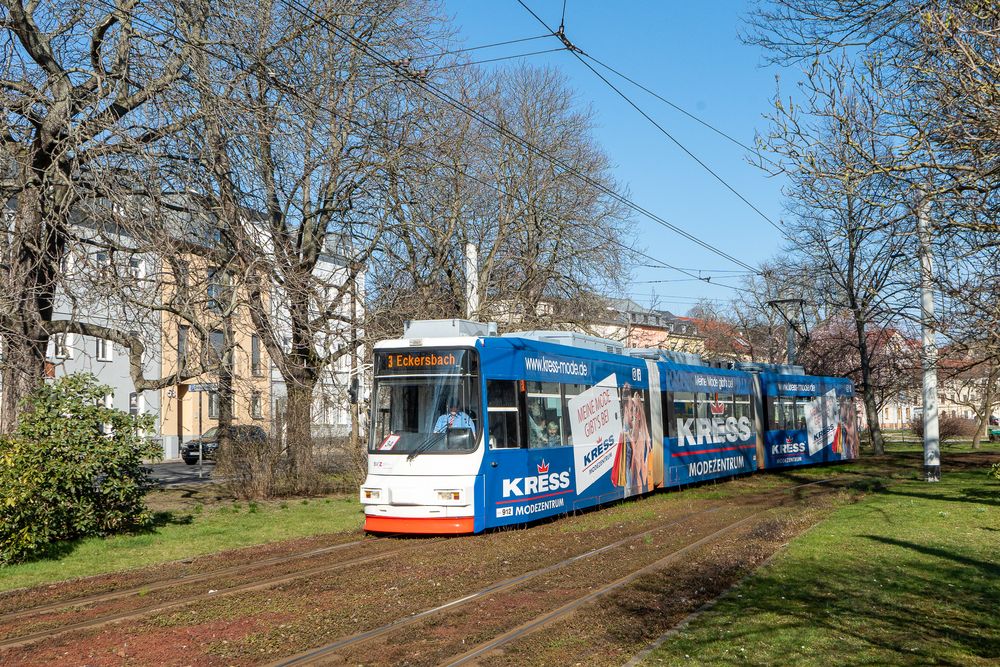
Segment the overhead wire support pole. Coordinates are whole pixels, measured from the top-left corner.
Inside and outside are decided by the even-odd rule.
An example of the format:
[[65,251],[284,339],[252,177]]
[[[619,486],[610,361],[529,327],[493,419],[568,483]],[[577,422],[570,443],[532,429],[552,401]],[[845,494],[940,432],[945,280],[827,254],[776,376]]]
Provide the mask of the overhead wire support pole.
[[[798,298],[786,298],[767,301],[767,305],[775,308],[786,322],[787,326],[786,335],[786,360],[789,365],[794,365],[797,360],[797,356],[796,341],[795,337],[798,332],[796,324],[801,314],[803,322],[805,322],[804,311],[805,300]],[[798,313],[793,312],[790,316],[786,309],[790,306],[799,306]],[[803,338],[808,339],[808,331],[803,334]]]
[[933,287],[933,271],[931,245],[932,231],[928,213],[929,201],[921,193],[917,213],[917,227],[919,243],[920,268],[922,345],[921,360],[923,375],[923,387],[924,478],[928,482],[940,482],[940,457],[939,418],[937,390],[937,355]]

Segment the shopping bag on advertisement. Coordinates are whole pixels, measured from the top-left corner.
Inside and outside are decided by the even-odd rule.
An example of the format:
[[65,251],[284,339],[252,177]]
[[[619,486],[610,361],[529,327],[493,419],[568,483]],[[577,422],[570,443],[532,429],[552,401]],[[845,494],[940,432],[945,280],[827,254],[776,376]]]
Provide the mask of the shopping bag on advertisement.
[[627,464],[625,450],[626,445],[625,440],[625,435],[622,433],[617,442],[613,466],[612,468],[611,479],[613,485],[623,487],[626,482],[626,468]]
[[835,454],[841,455],[842,451],[843,429],[842,425],[838,425],[836,429],[832,446],[831,451]]

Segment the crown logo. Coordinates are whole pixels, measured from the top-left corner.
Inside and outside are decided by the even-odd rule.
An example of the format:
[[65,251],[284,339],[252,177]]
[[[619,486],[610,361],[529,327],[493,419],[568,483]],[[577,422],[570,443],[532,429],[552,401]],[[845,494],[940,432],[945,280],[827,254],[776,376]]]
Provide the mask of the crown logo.
[[544,474],[548,473],[550,465],[543,459],[537,466],[537,470],[539,474]]
[[725,412],[725,405],[719,402],[716,402],[709,405],[711,413],[715,416],[722,416]]

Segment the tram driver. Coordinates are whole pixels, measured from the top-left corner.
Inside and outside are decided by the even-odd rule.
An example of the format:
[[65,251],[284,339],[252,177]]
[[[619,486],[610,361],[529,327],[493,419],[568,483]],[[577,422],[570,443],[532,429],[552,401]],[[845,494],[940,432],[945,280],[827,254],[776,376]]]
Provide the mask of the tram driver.
[[471,417],[461,409],[460,404],[456,401],[452,401],[449,406],[448,412],[441,415],[436,422],[433,431],[435,433],[443,433],[452,428],[460,428],[475,429],[475,425]]

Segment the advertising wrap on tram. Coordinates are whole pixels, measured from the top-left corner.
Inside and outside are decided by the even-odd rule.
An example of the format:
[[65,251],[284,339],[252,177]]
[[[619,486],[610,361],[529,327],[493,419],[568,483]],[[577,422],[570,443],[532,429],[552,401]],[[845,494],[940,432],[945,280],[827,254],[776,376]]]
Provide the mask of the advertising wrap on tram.
[[665,403],[665,428],[668,465],[667,485],[671,486],[687,484],[715,478],[753,472],[757,467],[756,435],[752,416],[751,399],[752,384],[748,374],[735,371],[678,365],[670,365],[664,369],[663,380]]
[[[487,466],[495,471],[487,485],[486,504],[489,524],[506,525],[645,493],[663,484],[663,448],[654,443],[650,421],[649,368],[644,360],[578,351],[572,356],[561,354],[558,345],[506,345],[499,341],[483,350],[483,367],[489,369],[486,381],[489,422],[489,448]],[[506,422],[518,414],[524,415],[521,428]],[[513,382],[513,391],[508,391],[503,384]]]
[[821,377],[762,374],[761,379],[764,389],[767,430],[764,437],[766,468],[775,468],[842,461],[857,458],[859,445],[858,429],[853,386],[848,380]]

